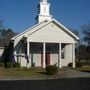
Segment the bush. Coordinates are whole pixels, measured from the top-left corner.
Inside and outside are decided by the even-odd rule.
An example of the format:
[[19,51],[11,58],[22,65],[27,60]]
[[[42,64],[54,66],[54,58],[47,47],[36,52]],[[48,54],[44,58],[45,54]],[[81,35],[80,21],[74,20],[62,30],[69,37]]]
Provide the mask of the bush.
[[46,74],[48,75],[52,75],[57,73],[58,71],[58,69],[56,65],[48,65],[46,68]]
[[11,62],[7,62],[6,67],[4,68],[9,68],[13,67],[13,64]]
[[35,63],[32,63],[32,67],[35,67]]
[[82,64],[80,62],[76,62],[76,67],[82,67]]
[[72,65],[74,64],[70,63],[69,62],[68,67],[72,67]]
[[0,62],[0,67],[4,67],[4,63],[2,62]]
[[20,63],[15,63],[14,65],[13,63],[13,67],[20,67]]
[[[82,64],[80,62],[76,62],[75,66],[78,67],[82,67]],[[73,65],[74,64],[70,63],[69,62],[68,67],[72,67]]]

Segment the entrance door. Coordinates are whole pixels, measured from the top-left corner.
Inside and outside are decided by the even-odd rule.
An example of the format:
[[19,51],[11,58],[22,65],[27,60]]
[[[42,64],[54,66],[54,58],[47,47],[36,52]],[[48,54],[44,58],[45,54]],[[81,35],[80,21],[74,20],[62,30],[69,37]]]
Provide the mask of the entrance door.
[[49,65],[50,65],[50,52],[47,52],[46,55],[46,66]]

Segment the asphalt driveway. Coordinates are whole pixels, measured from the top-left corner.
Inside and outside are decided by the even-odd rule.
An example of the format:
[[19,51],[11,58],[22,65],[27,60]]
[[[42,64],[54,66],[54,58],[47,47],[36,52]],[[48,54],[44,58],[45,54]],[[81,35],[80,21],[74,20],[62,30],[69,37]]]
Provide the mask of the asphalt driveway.
[[17,81],[19,80],[11,81],[0,81],[0,90],[90,90],[90,78],[69,78],[67,79],[58,79],[54,80],[56,79],[52,80],[21,80]]

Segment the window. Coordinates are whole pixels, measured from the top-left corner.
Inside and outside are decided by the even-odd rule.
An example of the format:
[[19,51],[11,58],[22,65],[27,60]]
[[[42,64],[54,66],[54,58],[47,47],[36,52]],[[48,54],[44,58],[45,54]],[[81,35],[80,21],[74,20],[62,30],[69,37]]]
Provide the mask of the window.
[[65,57],[65,44],[62,44],[61,51],[61,58],[64,59]]
[[65,57],[64,50],[62,50],[61,53],[61,58],[64,59]]

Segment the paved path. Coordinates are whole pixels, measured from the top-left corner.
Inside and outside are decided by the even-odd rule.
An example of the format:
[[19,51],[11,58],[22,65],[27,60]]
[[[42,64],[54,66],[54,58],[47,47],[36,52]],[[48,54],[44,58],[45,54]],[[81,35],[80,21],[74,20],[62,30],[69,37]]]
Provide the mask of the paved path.
[[81,78],[81,77],[85,78],[86,77],[90,78],[90,72],[82,72],[77,70],[71,69],[64,69],[64,70],[60,72],[59,70],[59,72],[56,76],[56,78]]
[[86,77],[90,77],[90,71],[89,73],[87,72],[83,72],[71,69],[67,69],[65,73],[65,76],[63,77],[68,78],[75,78]]
[[66,79],[58,79],[54,80],[56,79],[52,80],[22,80],[16,81],[18,80],[14,81],[0,81],[0,90],[90,90],[90,78],[74,78],[76,79],[72,78],[68,79],[70,78]]

